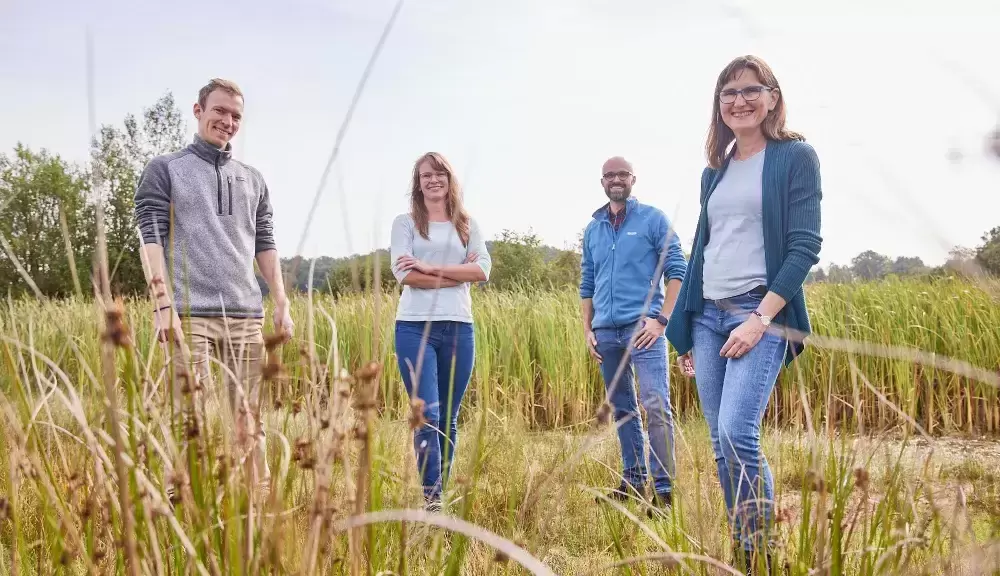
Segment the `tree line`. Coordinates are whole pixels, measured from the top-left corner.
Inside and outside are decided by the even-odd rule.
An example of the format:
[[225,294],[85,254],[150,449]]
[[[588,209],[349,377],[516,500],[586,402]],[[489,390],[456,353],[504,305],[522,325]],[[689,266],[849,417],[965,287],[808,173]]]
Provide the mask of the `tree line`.
[[[178,150],[187,144],[184,116],[169,91],[139,115],[127,114],[120,125],[104,125],[91,143],[89,162],[80,166],[44,149],[34,151],[19,143],[10,154],[0,152],[0,290],[15,297],[27,294],[56,298],[92,293],[90,282],[94,262],[97,210],[104,211],[109,265],[113,292],[124,296],[146,295],[133,210],[133,194],[144,166],[153,156]],[[504,230],[487,244],[494,263],[490,281],[483,289],[508,290],[514,289],[533,290],[575,286],[579,283],[581,231],[574,246],[562,249],[545,246],[535,233]],[[809,282],[843,282],[876,280],[890,276],[923,276],[990,273],[1000,275],[1000,225],[983,235],[981,245],[975,248],[955,247],[945,265],[929,268],[917,257],[892,258],[870,250],[857,255],[849,264],[813,269]],[[343,258],[322,257],[311,259],[288,257],[282,259],[288,291],[307,291],[312,270],[312,290],[336,295],[375,288],[375,264],[377,260],[380,290],[396,290],[387,248]],[[100,182],[101,189],[94,189],[94,182]],[[258,280],[266,294],[266,285]]]

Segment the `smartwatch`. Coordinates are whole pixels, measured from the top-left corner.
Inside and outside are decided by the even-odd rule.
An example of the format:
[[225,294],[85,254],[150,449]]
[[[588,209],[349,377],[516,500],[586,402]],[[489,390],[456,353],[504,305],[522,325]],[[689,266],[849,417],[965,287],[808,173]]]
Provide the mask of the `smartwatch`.
[[663,326],[666,326],[668,323],[668,318],[664,317],[661,313],[656,316],[656,320]]

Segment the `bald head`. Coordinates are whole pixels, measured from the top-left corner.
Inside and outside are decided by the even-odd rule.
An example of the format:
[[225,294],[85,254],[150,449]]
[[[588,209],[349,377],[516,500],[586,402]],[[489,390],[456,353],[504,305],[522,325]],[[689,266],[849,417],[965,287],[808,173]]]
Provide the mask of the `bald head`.
[[608,159],[604,164],[602,168],[602,174],[609,172],[626,171],[633,174],[633,168],[630,162],[629,162],[624,158],[620,156],[615,156]]
[[609,199],[614,203],[623,203],[630,196],[632,187],[635,181],[632,165],[620,155],[607,159],[602,168],[602,174],[601,183]]

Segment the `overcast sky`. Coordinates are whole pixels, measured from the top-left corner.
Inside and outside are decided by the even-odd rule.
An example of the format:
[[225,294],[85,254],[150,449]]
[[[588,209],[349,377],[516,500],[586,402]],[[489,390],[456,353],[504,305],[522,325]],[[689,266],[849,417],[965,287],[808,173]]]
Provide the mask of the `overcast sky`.
[[[454,162],[464,186],[468,208],[491,238],[505,228],[538,233],[546,243],[560,247],[572,242],[605,198],[599,184],[601,164],[610,155],[625,155],[638,173],[634,195],[665,210],[688,247],[698,214],[698,189],[715,78],[732,56],[755,53],[772,65],[785,93],[790,127],[804,133],[820,155],[824,188],[822,264],[843,263],[868,247],[892,256],[915,255],[939,264],[953,244],[975,246],[985,231],[1000,224],[1000,163],[984,153],[985,137],[1000,121],[1000,81],[996,61],[1000,3],[991,0],[805,2],[790,0],[507,0],[408,0],[375,67],[307,235],[303,254],[342,256],[388,245],[391,219],[406,208],[411,162],[426,150],[440,151]],[[281,256],[295,254],[324,167],[364,67],[393,8],[395,0],[311,0],[207,2],[203,0],[0,0],[0,151],[9,153],[18,141],[83,162],[88,140],[84,33],[89,25],[94,38],[97,121],[117,124],[171,90],[186,115],[190,135],[196,126],[190,111],[199,87],[216,75],[238,81],[246,93],[245,122],[235,143],[236,156],[262,170],[272,194]],[[966,154],[959,165],[947,160],[952,147]]]

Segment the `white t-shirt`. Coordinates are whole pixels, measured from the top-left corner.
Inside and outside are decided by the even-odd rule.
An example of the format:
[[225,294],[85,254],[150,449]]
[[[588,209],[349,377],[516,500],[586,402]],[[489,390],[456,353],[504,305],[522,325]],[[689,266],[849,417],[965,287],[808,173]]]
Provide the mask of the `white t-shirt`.
[[758,286],[767,284],[762,215],[762,175],[766,148],[750,158],[740,161],[732,158],[720,182],[710,196],[707,207],[709,239],[704,251],[703,284],[703,298],[716,300],[732,297],[749,291]]
[[[475,252],[478,256],[477,263],[489,278],[492,263],[488,253],[485,240],[476,221],[470,218],[470,234],[468,247],[463,246],[457,231],[451,222],[430,222],[427,240],[420,235],[411,214],[405,213],[396,217],[392,223],[390,255],[392,272],[400,283],[410,271],[399,271],[396,262],[401,255],[410,255],[428,264],[435,265],[461,265],[469,254]],[[404,285],[397,309],[396,319],[406,321],[458,321],[471,323],[473,319],[470,289],[470,283],[463,283],[453,287],[433,288],[420,288]]]

